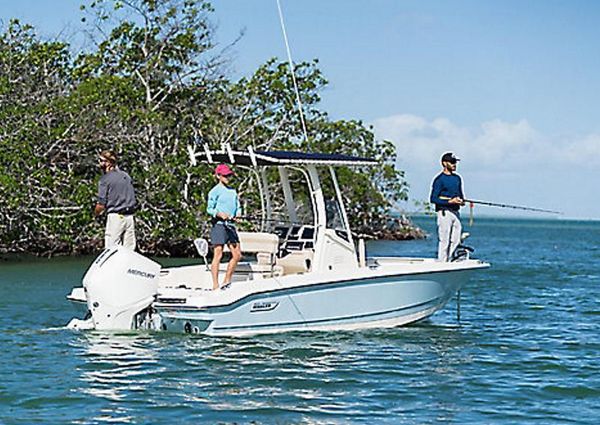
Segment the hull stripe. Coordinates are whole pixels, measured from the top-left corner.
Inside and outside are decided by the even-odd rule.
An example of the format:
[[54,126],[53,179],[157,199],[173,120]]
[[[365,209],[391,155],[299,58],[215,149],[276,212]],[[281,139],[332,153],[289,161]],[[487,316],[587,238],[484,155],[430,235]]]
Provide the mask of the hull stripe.
[[[440,303],[443,299],[443,297],[437,297],[432,300],[408,306],[390,310],[343,317],[311,320],[290,322],[265,324],[226,326],[217,326],[212,328],[212,330],[218,331],[250,329],[257,328],[257,329],[287,327],[301,325],[307,325],[330,322],[334,323],[342,321],[365,318],[370,317],[379,316],[422,307],[429,304],[434,305]],[[195,319],[191,319],[192,322]]]
[[[219,312],[228,311],[252,300],[266,296],[279,296],[292,295],[297,292],[304,291],[308,291],[312,292],[327,289],[333,289],[350,284],[353,285],[368,285],[380,283],[398,283],[395,281],[385,282],[385,280],[394,277],[401,277],[405,275],[389,275],[385,276],[379,276],[368,278],[362,278],[340,281],[330,282],[326,282],[315,284],[296,286],[285,288],[279,288],[266,291],[256,292],[247,295],[231,303],[205,307],[187,306],[176,306],[165,304],[159,302],[155,303],[155,308],[159,311],[187,311],[210,312]],[[415,278],[411,275],[405,277],[405,281],[409,281],[420,280],[416,275]],[[470,271],[470,269],[458,269],[460,270],[444,271],[447,273]],[[429,272],[433,274],[439,272]]]

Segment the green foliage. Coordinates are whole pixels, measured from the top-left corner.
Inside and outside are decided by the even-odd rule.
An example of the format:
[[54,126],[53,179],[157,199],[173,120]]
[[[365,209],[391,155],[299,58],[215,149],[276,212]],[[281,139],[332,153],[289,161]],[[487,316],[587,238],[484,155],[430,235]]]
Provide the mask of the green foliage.
[[[206,193],[214,184],[209,166],[190,167],[186,146],[198,138],[215,148],[226,142],[239,149],[294,149],[365,156],[379,159],[381,167],[337,170],[353,227],[364,229],[378,225],[393,203],[408,196],[403,173],[395,168],[395,150],[392,142],[375,139],[372,129],[355,120],[332,121],[319,107],[320,93],[327,83],[315,61],[294,66],[309,137],[303,135],[289,65],[272,58],[249,77],[231,82],[225,72],[228,58],[214,49],[210,2],[193,0],[87,0],[81,7],[98,42],[96,48],[73,56],[65,42],[39,40],[32,27],[12,20],[0,34],[0,232],[0,250],[26,251],[50,254],[56,252],[83,252],[97,249],[102,239],[102,226],[91,218],[99,172],[96,166],[96,155],[102,148],[114,148],[120,156],[119,166],[133,176],[140,206],[137,226],[141,249],[158,254],[170,253],[203,231]],[[251,178],[242,172],[238,180],[246,205],[259,205]]]

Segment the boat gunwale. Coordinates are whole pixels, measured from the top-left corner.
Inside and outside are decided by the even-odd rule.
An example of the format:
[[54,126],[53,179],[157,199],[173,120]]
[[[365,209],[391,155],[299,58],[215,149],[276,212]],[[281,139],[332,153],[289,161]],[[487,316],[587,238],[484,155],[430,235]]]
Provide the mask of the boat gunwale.
[[[461,272],[480,269],[489,267],[489,263],[484,263],[477,260],[469,260],[478,262],[470,267],[439,270],[433,270],[418,272],[409,272],[370,276],[362,276],[349,279],[321,281],[291,286],[275,288],[263,291],[256,291],[247,293],[242,296],[227,303],[223,303],[200,306],[185,306],[166,303],[162,303],[158,300],[153,303],[153,307],[160,311],[204,311],[208,312],[217,309],[223,309],[227,310],[231,307],[248,302],[247,300],[256,297],[263,296],[266,294],[274,294],[281,292],[301,290],[311,288],[317,288],[316,290],[329,289],[322,286],[344,285],[352,282],[363,281],[367,281],[363,284],[374,284],[370,280],[377,280],[403,276],[418,276],[428,274],[450,273]],[[186,290],[191,292],[192,290]]]

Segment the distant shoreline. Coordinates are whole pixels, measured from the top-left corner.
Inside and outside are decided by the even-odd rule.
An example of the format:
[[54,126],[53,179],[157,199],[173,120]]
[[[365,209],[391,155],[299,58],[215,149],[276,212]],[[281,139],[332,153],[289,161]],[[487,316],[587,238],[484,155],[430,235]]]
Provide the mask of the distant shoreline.
[[[104,238],[93,238],[76,247],[65,245],[57,249],[50,250],[42,248],[46,245],[41,240],[36,246],[43,247],[39,250],[12,250],[8,247],[0,247],[0,260],[14,259],[21,257],[27,258],[78,257],[94,256],[103,250]],[[144,255],[154,257],[193,258],[197,256],[192,240],[183,239],[170,241],[158,240],[138,240],[138,252]],[[399,241],[424,239],[428,236],[421,228],[410,222],[400,220],[389,227],[383,227],[377,231],[360,229],[353,234],[364,236],[365,240],[394,240]]]
[[[600,218],[581,218],[557,216],[559,217],[552,216],[526,215],[508,215],[501,214],[497,215],[491,214],[478,214],[476,211],[474,218],[475,220],[482,219],[495,219],[518,220],[545,221],[570,221],[593,222],[600,222]],[[434,218],[435,214],[417,213],[406,213],[407,216],[411,218]],[[461,218],[463,222],[469,219],[469,212],[463,210],[461,213]]]

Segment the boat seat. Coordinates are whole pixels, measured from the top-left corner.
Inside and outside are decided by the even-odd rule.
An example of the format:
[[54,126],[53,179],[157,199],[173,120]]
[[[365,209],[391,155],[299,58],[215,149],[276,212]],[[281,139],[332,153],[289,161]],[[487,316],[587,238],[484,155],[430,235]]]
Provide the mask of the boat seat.
[[276,259],[276,265],[283,268],[283,275],[303,273],[310,271],[312,260],[313,260],[314,252],[310,250],[303,250],[301,251],[291,251],[283,257]]
[[[282,273],[281,268],[275,266],[275,256],[278,251],[279,241],[278,235],[272,233],[260,232],[246,232],[240,231],[238,234],[240,241],[240,246],[242,253],[251,254],[256,254],[256,258],[258,267],[253,267],[257,270],[264,271],[268,273],[278,275]],[[227,245],[224,248],[225,253],[230,251]]]
[[[275,255],[278,251],[279,239],[276,234],[263,232],[245,232],[241,231],[237,233],[239,237],[241,251],[244,253],[267,254]],[[229,253],[229,248],[225,244],[224,251]]]

